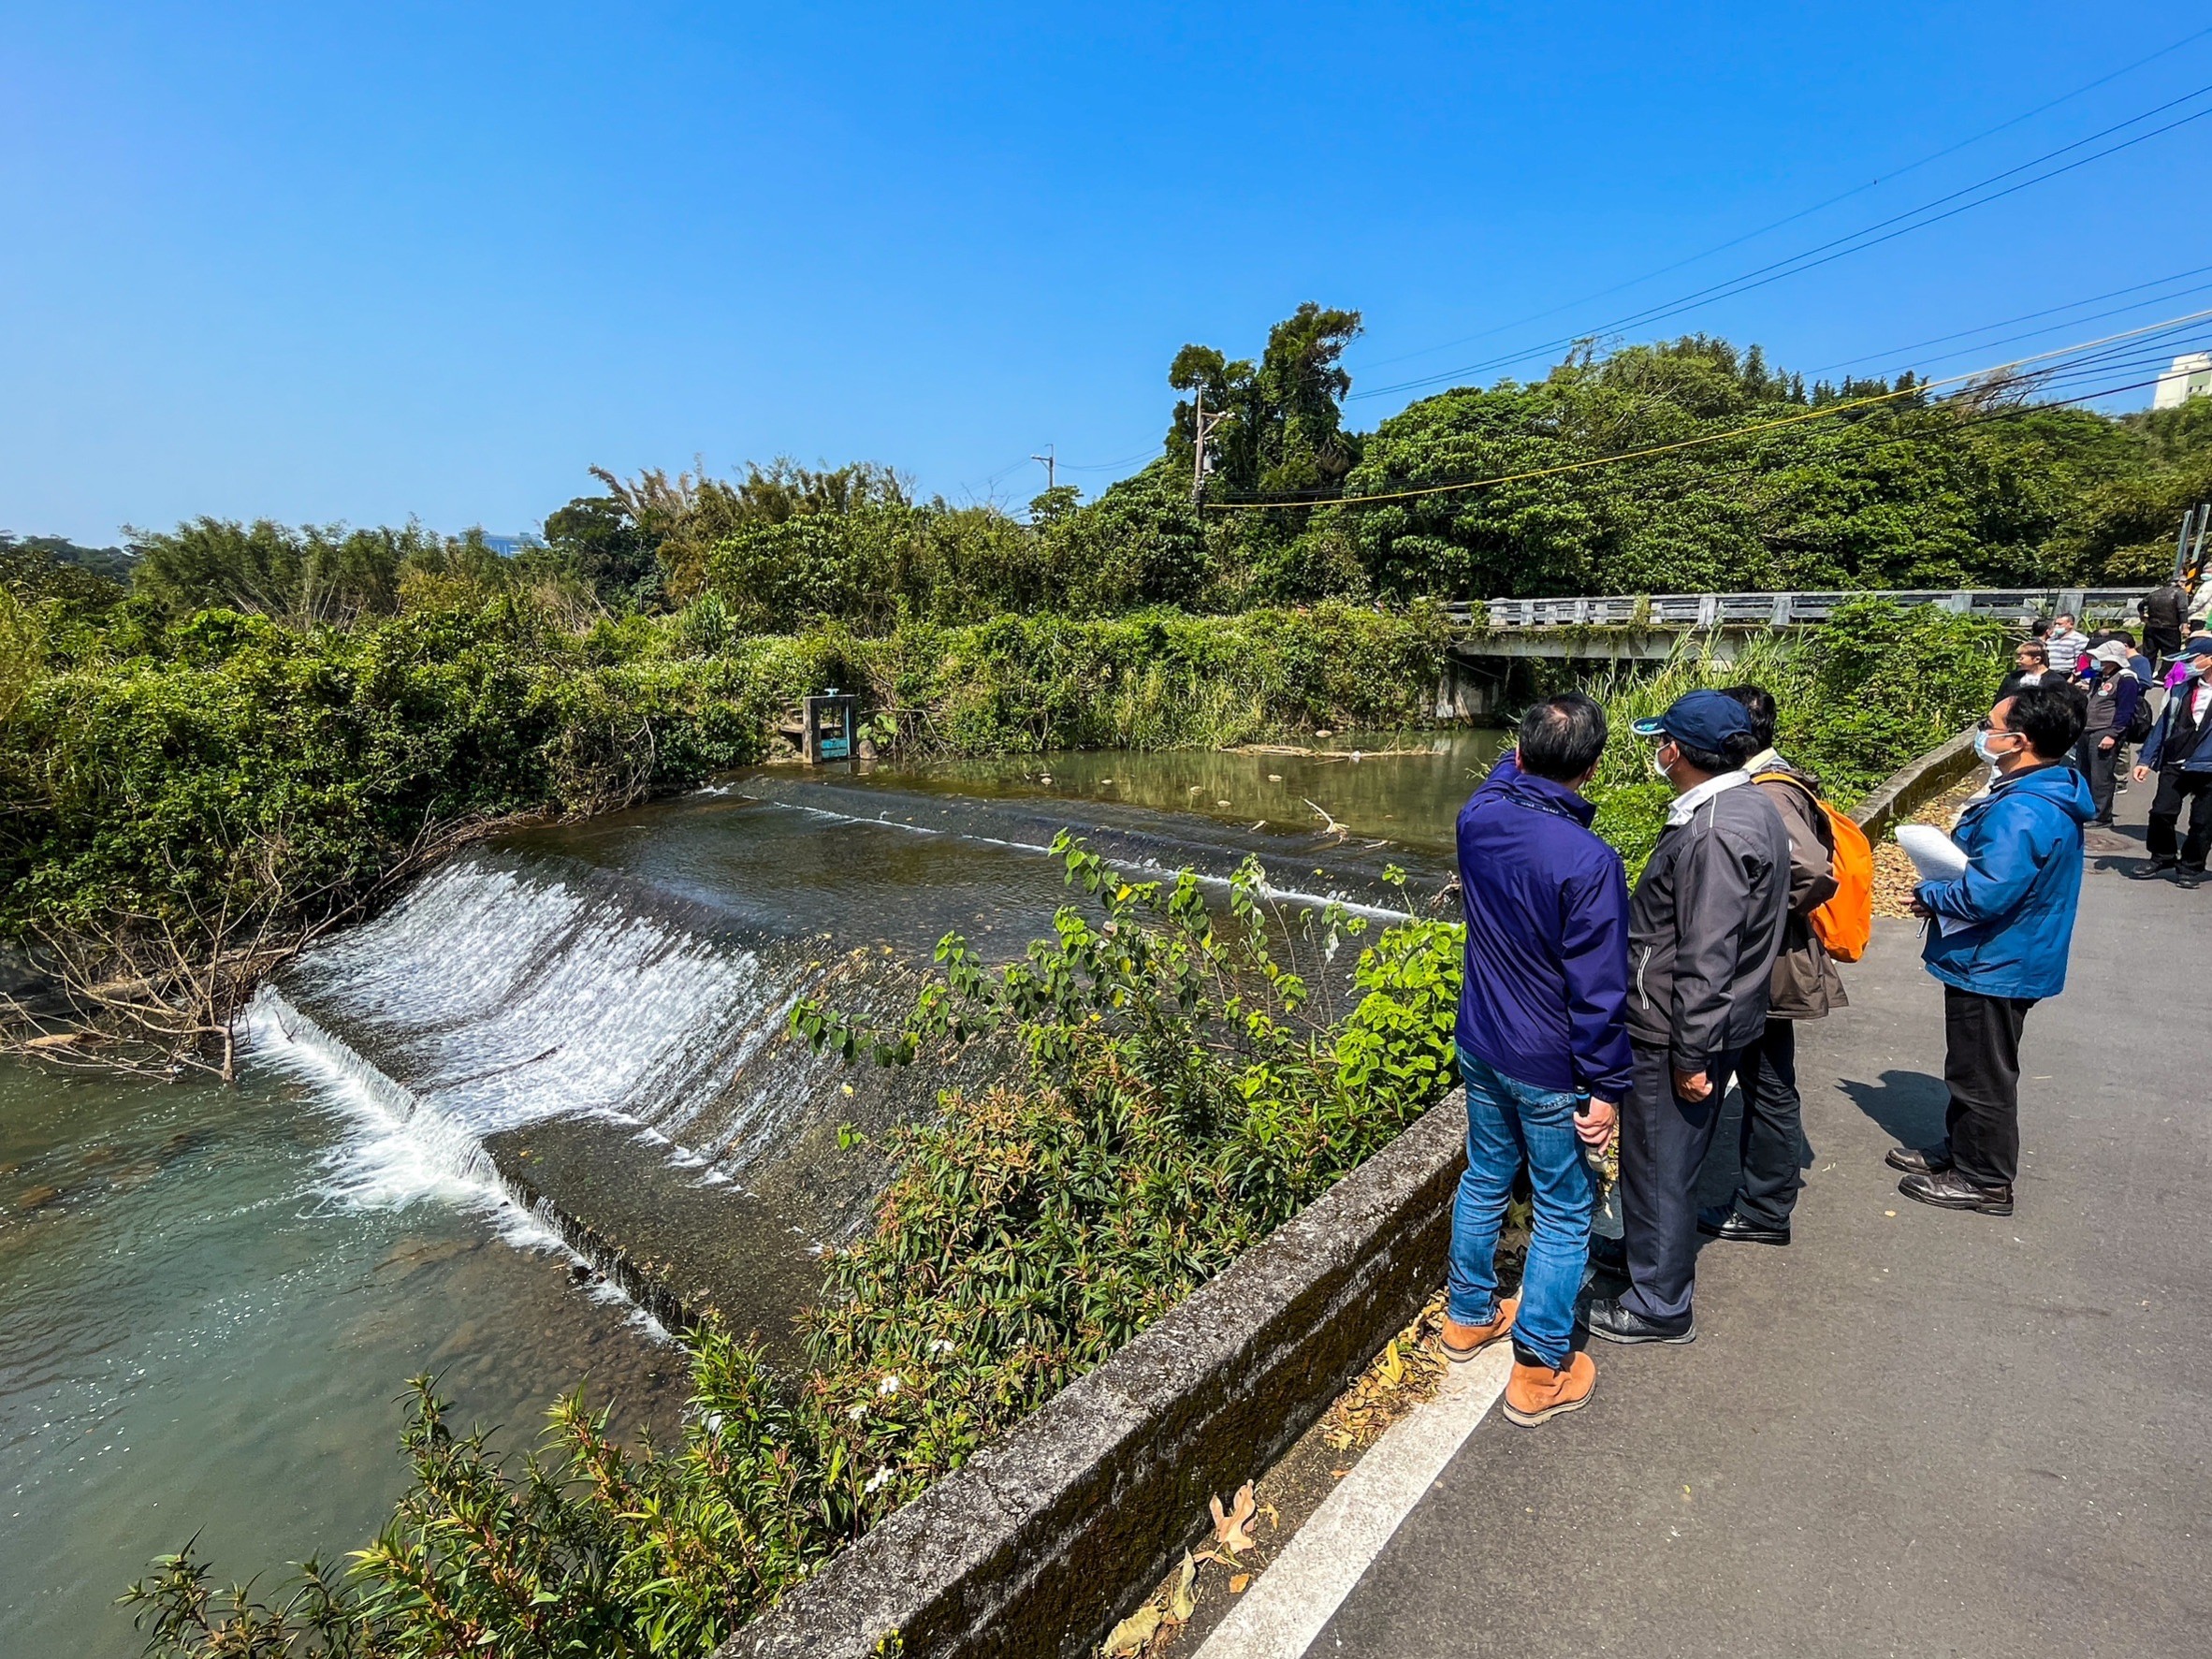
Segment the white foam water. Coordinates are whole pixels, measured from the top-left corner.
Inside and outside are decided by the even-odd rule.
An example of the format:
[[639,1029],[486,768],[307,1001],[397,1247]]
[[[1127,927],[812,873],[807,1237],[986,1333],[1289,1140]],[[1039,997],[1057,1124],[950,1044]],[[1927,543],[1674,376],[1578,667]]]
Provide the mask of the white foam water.
[[[366,1209],[401,1209],[419,1202],[439,1202],[479,1215],[507,1245],[529,1253],[560,1255],[587,1269],[594,1265],[564,1242],[556,1221],[539,1203],[527,1203],[502,1181],[481,1141],[435,1104],[422,1099],[366,1061],[291,1003],[274,984],[263,984],[247,1011],[245,1022],[251,1058],[304,1083],[346,1122],[351,1132],[327,1154],[317,1201]],[[594,1276],[585,1288],[597,1302],[629,1303],[629,1299],[611,1278]],[[633,1323],[653,1341],[671,1342],[673,1336],[648,1311],[632,1303]]]

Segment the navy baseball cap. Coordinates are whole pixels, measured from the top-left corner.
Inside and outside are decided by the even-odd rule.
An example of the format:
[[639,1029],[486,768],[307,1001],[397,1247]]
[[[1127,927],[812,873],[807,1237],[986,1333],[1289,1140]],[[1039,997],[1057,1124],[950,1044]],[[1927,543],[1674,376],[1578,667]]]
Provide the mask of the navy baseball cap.
[[1718,691],[1699,690],[1682,695],[1662,716],[1633,721],[1632,731],[1645,738],[1666,736],[1697,749],[1714,752],[1723,751],[1730,740],[1750,735],[1752,729],[1747,710],[1733,698]]

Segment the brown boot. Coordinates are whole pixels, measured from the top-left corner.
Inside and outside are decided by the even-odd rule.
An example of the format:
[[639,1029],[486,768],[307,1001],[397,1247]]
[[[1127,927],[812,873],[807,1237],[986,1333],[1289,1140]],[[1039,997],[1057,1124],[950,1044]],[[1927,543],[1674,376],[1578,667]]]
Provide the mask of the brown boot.
[[1440,1345],[1446,1357],[1454,1363],[1469,1361],[1485,1347],[1509,1334],[1518,1310],[1519,1298],[1501,1301],[1492,1320],[1483,1326],[1463,1324],[1446,1315],[1440,1333]]
[[1571,1352],[1564,1366],[1559,1370],[1521,1361],[1517,1356],[1504,1396],[1503,1412],[1513,1423],[1533,1427],[1559,1415],[1586,1405],[1594,1390],[1597,1368],[1586,1353]]

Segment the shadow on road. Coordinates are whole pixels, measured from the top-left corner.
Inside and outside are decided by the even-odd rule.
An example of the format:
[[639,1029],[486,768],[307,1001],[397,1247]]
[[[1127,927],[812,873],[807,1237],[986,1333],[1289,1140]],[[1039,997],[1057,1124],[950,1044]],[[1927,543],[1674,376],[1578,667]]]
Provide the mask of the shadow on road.
[[1839,1086],[1864,1113],[1901,1144],[1923,1147],[1944,1140],[1948,1090],[1941,1079],[1924,1073],[1891,1070],[1883,1073],[1879,1084],[1842,1079]]

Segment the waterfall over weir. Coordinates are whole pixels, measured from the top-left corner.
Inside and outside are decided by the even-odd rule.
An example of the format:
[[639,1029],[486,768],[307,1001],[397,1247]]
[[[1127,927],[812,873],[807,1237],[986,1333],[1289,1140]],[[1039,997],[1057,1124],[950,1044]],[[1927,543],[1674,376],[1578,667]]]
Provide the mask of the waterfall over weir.
[[[942,1087],[986,1077],[997,1061],[984,1051],[910,1069],[849,1068],[785,1037],[793,1001],[816,994],[842,1010],[888,1023],[909,1007],[937,938],[957,928],[989,957],[1015,955],[1068,898],[1058,862],[1045,854],[1059,809],[759,779],[723,792],[486,844],[436,869],[386,912],[307,952],[255,1004],[255,1048],[375,1118],[378,1152],[341,1178],[370,1187],[388,1178],[455,1182],[511,1200],[665,1323],[718,1313],[730,1326],[788,1344],[790,1317],[817,1288],[819,1248],[858,1226],[884,1172],[878,1156],[838,1145],[841,1124],[874,1131],[927,1109]],[[1127,808],[1082,824],[1118,863],[1225,875],[1251,850],[1319,873],[1311,835],[1288,842]],[[1375,897],[1373,846],[1337,850],[1357,898]]]

